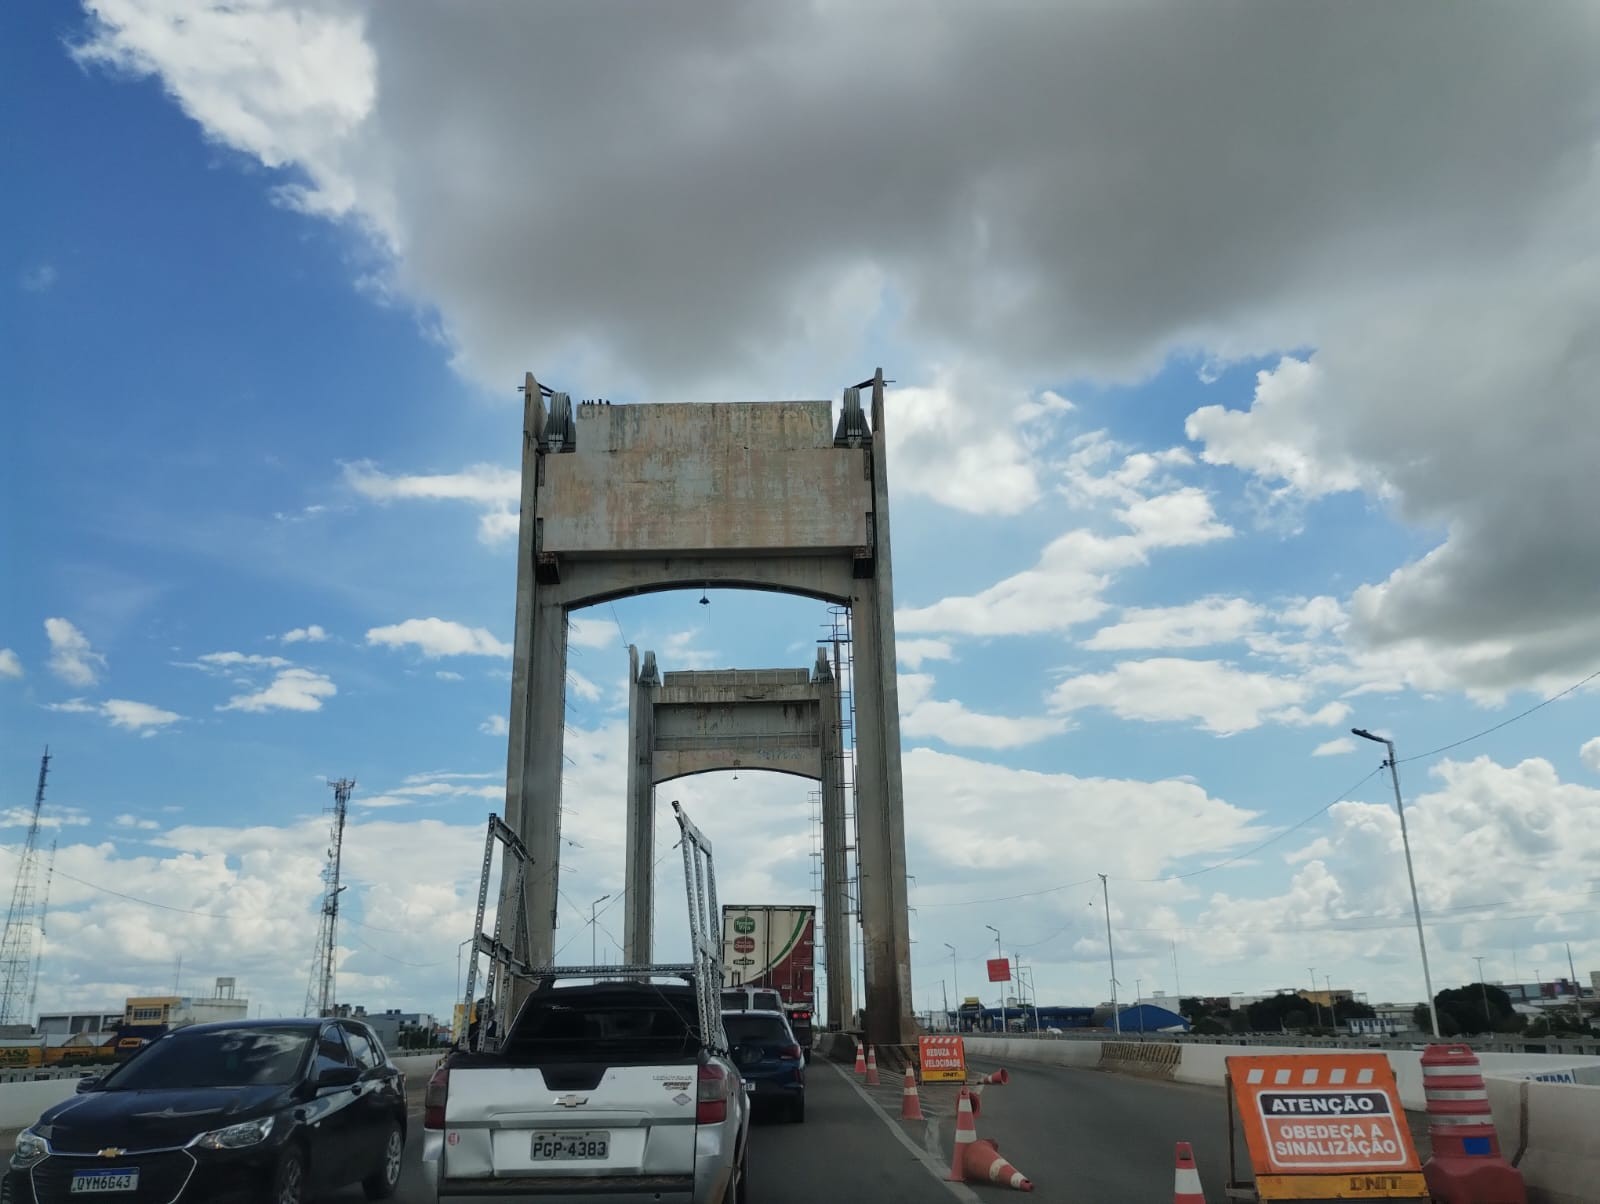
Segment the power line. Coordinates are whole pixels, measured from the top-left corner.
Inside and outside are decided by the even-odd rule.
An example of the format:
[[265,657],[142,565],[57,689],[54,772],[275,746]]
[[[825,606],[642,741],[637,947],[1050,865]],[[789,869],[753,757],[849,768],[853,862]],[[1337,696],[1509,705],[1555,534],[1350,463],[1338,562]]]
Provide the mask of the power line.
[[1402,764],[1429,758],[1477,740],[1516,722],[1562,698],[1575,692],[1600,676],[1600,670],[1596,670],[1572,685],[1517,714],[1472,735],[1428,751],[1411,756],[1397,759],[1397,763]]
[[1092,883],[1098,879],[1092,878],[1005,896],[971,899],[949,902],[919,902],[919,908],[942,908],[1011,901],[1053,893]]

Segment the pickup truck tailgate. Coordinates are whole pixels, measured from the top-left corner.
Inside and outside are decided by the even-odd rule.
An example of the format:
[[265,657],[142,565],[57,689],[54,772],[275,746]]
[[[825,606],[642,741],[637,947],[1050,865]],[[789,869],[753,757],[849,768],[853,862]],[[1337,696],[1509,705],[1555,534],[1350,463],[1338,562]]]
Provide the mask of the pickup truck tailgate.
[[460,1069],[452,1071],[446,1105],[442,1172],[446,1178],[571,1178],[693,1175],[696,1155],[696,1065],[574,1066]]

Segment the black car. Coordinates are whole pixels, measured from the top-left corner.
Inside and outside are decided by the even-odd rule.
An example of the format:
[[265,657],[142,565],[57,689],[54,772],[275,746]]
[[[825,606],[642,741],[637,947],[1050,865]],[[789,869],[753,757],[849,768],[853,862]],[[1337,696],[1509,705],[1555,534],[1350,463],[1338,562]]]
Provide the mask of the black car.
[[756,1107],[781,1111],[792,1122],[804,1122],[806,1074],[803,1051],[784,1013],[764,1010],[726,1011],[722,1012],[724,1027],[735,1063]]
[[51,1108],[18,1137],[0,1199],[40,1204],[101,1199],[117,1204],[168,1204],[237,1201],[301,1204],[313,1194],[360,1182],[371,1200],[392,1196],[398,1183],[406,1126],[405,1081],[368,1028],[349,1020],[287,1019],[200,1024],[171,1031],[99,1079],[82,1079],[77,1095]]

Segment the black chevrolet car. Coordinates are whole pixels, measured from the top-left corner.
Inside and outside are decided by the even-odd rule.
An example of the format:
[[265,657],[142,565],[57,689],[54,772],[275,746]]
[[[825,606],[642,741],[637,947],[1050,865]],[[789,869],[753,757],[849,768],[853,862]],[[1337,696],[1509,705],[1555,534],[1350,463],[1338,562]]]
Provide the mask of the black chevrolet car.
[[393,1196],[399,1177],[406,1125],[405,1081],[368,1028],[350,1020],[290,1019],[203,1024],[173,1030],[100,1078],[80,1081],[78,1094],[48,1110],[20,1135],[0,1195],[6,1201],[64,1204],[91,1198],[117,1204],[190,1204],[237,1201],[301,1204],[317,1193],[360,1182],[371,1200]]

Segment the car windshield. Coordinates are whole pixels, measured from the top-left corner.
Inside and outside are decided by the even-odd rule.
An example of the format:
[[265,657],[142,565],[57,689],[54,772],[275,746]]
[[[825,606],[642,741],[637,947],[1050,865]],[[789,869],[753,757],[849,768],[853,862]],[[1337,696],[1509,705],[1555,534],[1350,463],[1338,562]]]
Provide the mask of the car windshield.
[[287,1084],[296,1080],[315,1032],[310,1028],[233,1028],[201,1032],[177,1032],[157,1041],[105,1081],[104,1090],[152,1090],[191,1087],[231,1087]]
[[784,1021],[777,1017],[746,1014],[724,1015],[724,1026],[731,1045],[773,1044],[793,1044],[792,1038]]

